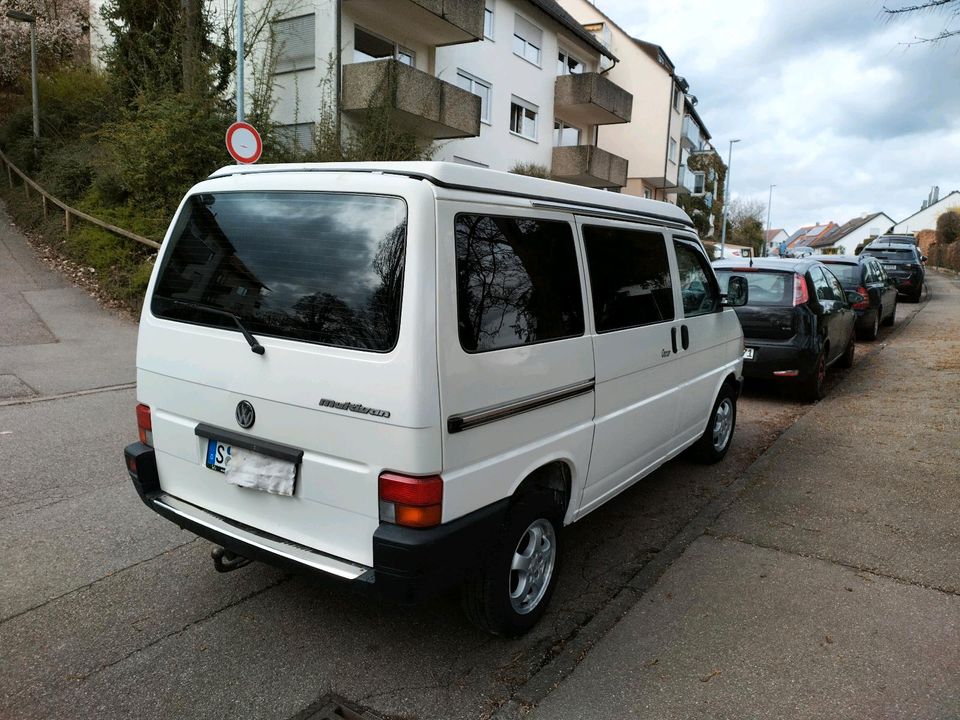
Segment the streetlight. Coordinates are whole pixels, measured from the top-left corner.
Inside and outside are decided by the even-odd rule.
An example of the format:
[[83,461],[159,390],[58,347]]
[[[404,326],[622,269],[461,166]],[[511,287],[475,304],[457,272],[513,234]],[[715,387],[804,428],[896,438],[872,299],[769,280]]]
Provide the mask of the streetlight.
[[30,23],[31,27],[31,79],[32,99],[33,121],[33,133],[35,140],[39,140],[40,129],[39,126],[39,110],[38,97],[37,74],[36,29],[36,16],[16,10],[8,10],[5,15],[12,20]]
[[776,187],[775,183],[770,185],[768,200],[768,207],[766,225],[766,229],[763,248],[763,257],[769,255],[768,242],[769,244],[770,222],[772,199],[772,190]]
[[722,218],[721,252],[720,257],[725,258],[725,243],[727,228],[727,218],[730,190],[729,191],[731,177],[732,157],[732,145],[737,142],[740,142],[740,139],[731,139],[729,143],[727,171],[724,192],[724,204]]

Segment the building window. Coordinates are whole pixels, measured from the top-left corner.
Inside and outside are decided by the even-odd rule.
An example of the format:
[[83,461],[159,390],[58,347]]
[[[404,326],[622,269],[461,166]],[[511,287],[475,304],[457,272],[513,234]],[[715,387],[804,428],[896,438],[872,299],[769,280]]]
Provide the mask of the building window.
[[315,16],[311,14],[297,17],[283,19],[275,21],[273,25],[278,52],[275,72],[291,72],[315,67]]
[[513,97],[511,103],[511,111],[510,128],[511,132],[522,136],[532,140],[537,140],[537,128],[538,108],[518,98]]
[[308,151],[314,149],[315,124],[312,122],[282,125],[279,129],[279,137],[284,144],[290,149],[294,151]]
[[646,199],[652,199],[652,191],[648,188],[644,188],[643,193],[643,197]]
[[671,137],[669,141],[668,158],[669,162],[676,165],[677,145],[677,141]]
[[520,16],[516,14],[513,44],[513,53],[539,67],[541,63],[542,30]]
[[702,194],[705,190],[705,174],[701,172],[693,173],[693,194]]
[[374,60],[394,58],[407,65],[415,66],[415,53],[398,45],[393,41],[374,34],[356,25],[354,36],[354,63],[365,62]]
[[558,59],[557,76],[572,74],[579,74],[585,72],[584,64],[564,50],[560,50],[558,54]]
[[462,88],[467,91],[477,95],[481,98],[481,121],[490,124],[491,84],[482,80],[462,70],[457,70],[457,84]]
[[681,92],[679,86],[674,85],[673,90],[673,106],[675,110],[680,111],[680,98]]
[[554,125],[554,136],[553,143],[555,147],[576,146],[580,144],[581,133],[580,129],[566,124],[559,120],[555,120]]
[[494,11],[492,5],[492,3],[488,2],[484,11],[484,37],[491,40],[494,40]]

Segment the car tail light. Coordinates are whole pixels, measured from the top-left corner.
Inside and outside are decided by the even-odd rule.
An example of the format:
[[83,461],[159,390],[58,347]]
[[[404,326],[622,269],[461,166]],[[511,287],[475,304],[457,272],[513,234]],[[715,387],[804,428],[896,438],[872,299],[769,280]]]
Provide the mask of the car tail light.
[[152,420],[150,407],[141,403],[136,406],[136,416],[140,442],[149,446],[153,447]]
[[421,528],[437,526],[441,523],[442,509],[443,481],[440,476],[410,476],[385,472],[379,476],[379,500],[381,521],[388,522],[403,526]]
[[870,305],[868,292],[865,287],[861,286],[856,289],[856,292],[864,297],[864,301],[853,304],[853,308],[857,310],[864,310],[868,309]]
[[794,274],[794,282],[793,305],[798,306],[807,303],[809,300],[809,296],[804,276],[800,274]]

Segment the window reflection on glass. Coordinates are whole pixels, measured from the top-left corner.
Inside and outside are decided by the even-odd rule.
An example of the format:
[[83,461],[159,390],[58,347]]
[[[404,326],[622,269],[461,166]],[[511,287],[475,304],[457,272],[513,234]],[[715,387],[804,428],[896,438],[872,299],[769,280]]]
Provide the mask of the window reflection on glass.
[[571,228],[568,223],[535,219],[460,214],[456,219],[455,232],[459,336],[462,347],[468,352],[481,352],[581,335],[584,331],[583,309],[575,247]]
[[660,234],[617,227],[585,226],[583,232],[597,331],[601,333],[672,320],[674,316],[673,294],[665,240]]
[[534,140],[537,138],[537,111],[529,107],[520,104],[516,102],[511,102],[511,123],[510,128],[513,132]]
[[557,74],[562,75],[583,73],[585,68],[582,62],[562,50],[558,54],[558,61]]
[[677,261],[684,315],[690,317],[711,313],[719,309],[720,296],[705,256],[697,247],[688,242],[675,241],[674,244]]
[[228,320],[178,303],[195,303],[238,315],[252,333],[336,346],[384,352],[395,346],[399,327],[405,253],[406,205],[398,198],[327,193],[287,192],[241,192],[193,195],[178,220],[156,285],[151,308],[158,317],[232,329],[236,326]]

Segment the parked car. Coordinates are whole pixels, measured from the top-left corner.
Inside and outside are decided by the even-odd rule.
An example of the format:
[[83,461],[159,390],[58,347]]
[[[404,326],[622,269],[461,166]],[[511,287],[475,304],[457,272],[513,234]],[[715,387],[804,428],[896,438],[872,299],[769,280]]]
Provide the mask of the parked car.
[[921,298],[925,276],[924,262],[928,259],[921,254],[917,246],[895,241],[894,242],[882,241],[878,239],[872,242],[863,249],[861,256],[873,257],[879,260],[887,274],[894,280],[898,292],[913,302],[919,302]]
[[826,371],[832,364],[850,368],[855,354],[855,313],[851,305],[864,299],[858,292],[847,293],[837,279],[817,257],[799,259],[758,259],[748,266],[736,261],[715,261],[714,268],[721,285],[736,276],[746,277],[749,289],[748,302],[735,310],[743,327],[745,342],[743,373],[745,377],[788,380],[794,383],[802,396],[811,401],[824,397]]
[[873,240],[873,242],[890,243],[899,243],[917,246],[919,242],[917,236],[909,233],[888,233],[879,236]]
[[353,587],[407,604],[459,583],[468,616],[482,628],[508,636],[525,632],[542,616],[554,588],[564,526],[582,518],[688,447],[707,463],[722,460],[733,438],[742,372],[743,333],[731,304],[745,301],[746,281],[738,277],[721,290],[689,217],[672,204],[448,163],[364,163],[333,165],[228,166],[189,191],[169,229],[147,291],[138,335],[136,416],[141,440],[125,448],[126,463],[135,488],[149,509],[217,544],[217,569],[232,569],[252,558],[345,579]]
[[850,256],[838,255],[819,258],[839,280],[845,291],[854,291],[863,296],[865,300],[852,305],[857,317],[856,328],[858,335],[861,339],[873,341],[877,337],[880,325],[891,326],[895,320],[898,293],[894,280],[889,277],[879,261],[870,255]]

